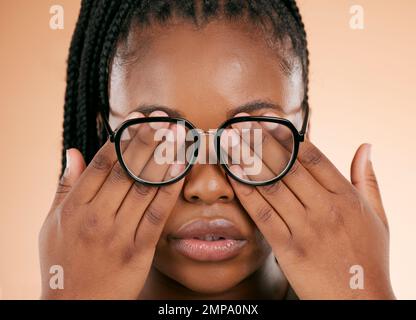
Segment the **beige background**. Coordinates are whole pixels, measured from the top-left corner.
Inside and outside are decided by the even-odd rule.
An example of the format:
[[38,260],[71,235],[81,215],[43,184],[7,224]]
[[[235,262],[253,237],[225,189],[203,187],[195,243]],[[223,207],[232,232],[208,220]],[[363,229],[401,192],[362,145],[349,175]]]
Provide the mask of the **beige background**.
[[[361,142],[373,143],[373,161],[378,175],[391,228],[391,272],[394,289],[399,298],[416,298],[416,258],[415,254],[416,236],[416,214],[414,207],[416,172],[414,168],[416,153],[413,127],[416,114],[415,94],[416,50],[416,0],[389,1],[385,0],[299,0],[309,35],[311,58],[311,71],[312,139],[348,177],[351,158]],[[69,43],[79,8],[79,1],[72,0],[2,1],[0,3],[0,156],[0,298],[39,298],[39,277],[37,235],[53,196],[60,163],[61,135],[65,81],[65,64]],[[49,7],[54,4],[61,4],[65,10],[65,30],[52,31],[49,27]],[[365,11],[365,29],[357,31],[349,29],[350,5],[361,4]]]

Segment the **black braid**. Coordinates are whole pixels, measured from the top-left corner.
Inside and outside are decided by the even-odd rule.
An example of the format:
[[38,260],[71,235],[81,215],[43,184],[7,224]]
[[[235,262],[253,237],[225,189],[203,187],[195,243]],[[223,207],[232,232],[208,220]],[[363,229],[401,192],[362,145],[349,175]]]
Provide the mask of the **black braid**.
[[109,29],[106,33],[107,35],[104,42],[99,62],[98,70],[99,84],[100,104],[103,109],[108,113],[109,109],[108,86],[109,71],[110,59],[115,49],[115,44],[119,37],[120,32],[123,28],[123,22],[127,21],[127,17],[133,13],[132,6],[138,2],[137,0],[125,0],[121,6],[120,5],[119,11],[115,17]]
[[78,104],[79,110],[77,114],[77,140],[80,144],[80,150],[82,154],[86,154],[90,143],[87,142],[89,136],[91,138],[91,126],[92,120],[90,114],[94,112],[95,106],[89,102],[94,93],[94,89],[92,86],[92,77],[88,76],[93,69],[94,54],[97,44],[97,30],[99,29],[105,14],[106,2],[102,1],[97,1],[94,6],[92,14],[89,21],[88,28],[89,31],[86,36],[85,41],[85,49],[83,52],[80,67],[80,72],[78,96]]
[[66,164],[65,152],[68,148],[73,147],[77,131],[75,118],[77,113],[77,103],[76,99],[77,95],[77,84],[79,76],[79,66],[84,43],[86,28],[87,30],[88,21],[93,2],[88,0],[82,0],[80,12],[73,36],[71,42],[69,53],[67,72],[67,84],[65,96],[64,118],[63,129],[63,139],[62,162],[62,168],[65,168]]
[[247,12],[252,22],[271,28],[271,35],[277,40],[281,40],[285,37],[290,38],[295,54],[302,62],[305,92],[303,106],[308,105],[308,89],[309,55],[305,29],[300,12],[295,0],[159,0],[83,0],[75,31],[71,43],[68,60],[63,131],[62,174],[66,165],[65,156],[65,150],[74,147],[80,150],[88,164],[105,140],[104,130],[100,126],[99,107],[108,115],[109,111],[108,84],[110,67],[118,41],[122,41],[126,36],[133,21],[147,26],[154,20],[161,23],[167,22],[175,11],[179,16],[199,26],[200,21],[204,23],[221,16],[231,19],[237,19]]

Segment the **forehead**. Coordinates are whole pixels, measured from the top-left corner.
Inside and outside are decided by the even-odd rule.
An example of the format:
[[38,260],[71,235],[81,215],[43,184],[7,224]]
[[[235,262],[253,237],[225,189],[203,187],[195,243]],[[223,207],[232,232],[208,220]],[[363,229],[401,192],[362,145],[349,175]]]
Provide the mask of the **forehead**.
[[254,100],[266,100],[282,106],[288,114],[300,105],[302,93],[302,78],[301,71],[295,69],[290,76],[282,70],[282,61],[277,52],[269,47],[259,31],[248,25],[215,21],[201,29],[197,29],[189,23],[178,23],[167,26],[154,26],[141,30],[137,27],[132,29],[126,41],[120,46],[112,65],[110,88],[110,103],[113,117],[122,118],[141,104],[157,104],[174,108],[199,127],[214,128],[224,121],[230,109]]

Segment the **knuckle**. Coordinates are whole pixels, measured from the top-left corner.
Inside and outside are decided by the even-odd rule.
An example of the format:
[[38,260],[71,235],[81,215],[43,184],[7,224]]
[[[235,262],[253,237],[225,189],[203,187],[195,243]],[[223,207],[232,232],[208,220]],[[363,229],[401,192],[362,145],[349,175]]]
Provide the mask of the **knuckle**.
[[130,178],[125,171],[118,162],[113,166],[111,173],[110,178],[113,183],[125,182],[130,180]]
[[320,151],[313,147],[310,146],[306,148],[302,155],[302,162],[307,166],[313,166],[319,164],[322,160],[323,155],[322,154]]
[[151,195],[154,191],[152,187],[150,186],[145,185],[141,183],[135,182],[132,187],[132,189],[133,195],[140,199],[141,199],[144,197]]
[[260,206],[256,211],[256,216],[259,222],[261,223],[265,223],[270,222],[270,221],[272,218],[274,213],[272,208],[270,206],[264,205],[265,206]]
[[135,256],[136,254],[136,249],[133,243],[132,245],[128,245],[121,250],[121,260],[122,264],[127,264],[131,262]]
[[109,238],[112,239],[107,232],[109,231],[105,226],[103,222],[98,213],[94,211],[95,212],[89,212],[85,214],[83,218],[81,223],[80,234],[81,238],[86,242],[95,241],[99,241],[108,244]]
[[98,228],[100,224],[99,218],[97,214],[98,213],[92,212],[87,214],[86,214],[84,218],[84,225],[87,230],[93,229],[94,230],[98,229]]
[[164,211],[154,205],[151,205],[146,211],[144,215],[147,220],[152,224],[156,226],[159,226],[163,221],[165,216]]
[[113,164],[111,160],[108,156],[99,153],[94,157],[92,161],[91,166],[98,171],[108,171],[112,169]]
[[298,260],[306,260],[307,258],[307,251],[304,246],[301,245],[297,242],[294,241],[292,242],[291,251],[295,259],[296,258]]
[[379,188],[378,183],[376,176],[374,172],[369,172],[371,173],[367,173],[365,178],[367,186],[371,188],[373,190],[378,192]]
[[270,195],[275,195],[279,193],[282,189],[282,185],[281,181],[277,181],[269,185],[267,185],[262,187],[265,193],[265,194]]
[[65,179],[61,179],[58,185],[56,193],[59,194],[67,194],[71,190],[71,186],[68,184],[67,183]]

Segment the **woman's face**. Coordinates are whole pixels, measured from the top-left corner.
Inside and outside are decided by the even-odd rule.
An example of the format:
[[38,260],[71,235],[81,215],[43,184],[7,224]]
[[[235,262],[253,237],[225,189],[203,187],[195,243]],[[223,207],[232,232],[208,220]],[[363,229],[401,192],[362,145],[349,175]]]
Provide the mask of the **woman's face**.
[[[254,27],[237,23],[232,24],[216,21],[198,31],[189,23],[176,23],[167,27],[153,26],[140,31],[138,27],[132,28],[126,41],[119,45],[117,54],[112,64],[110,88],[110,103],[111,107],[110,122],[113,129],[140,105],[160,105],[170,109],[162,111],[171,115],[177,112],[203,130],[216,129],[223,121],[236,114],[261,115],[272,112],[279,116],[291,119],[299,129],[302,114],[299,110],[303,95],[302,73],[299,68],[294,68],[292,73],[284,72],[282,61],[277,52],[268,46],[261,32],[255,31]],[[204,293],[220,293],[234,287],[263,266],[272,254],[270,247],[236,197],[226,175],[217,164],[196,164],[185,178],[183,190],[166,224],[156,250],[153,266],[161,273],[194,291]],[[194,258],[180,253],[172,244],[171,238],[183,225],[200,220],[207,222],[218,220],[233,225],[240,237],[246,240],[241,250],[233,257],[215,261]],[[252,109],[240,109],[239,107],[255,101],[263,101],[280,106],[282,110],[272,108]]]

